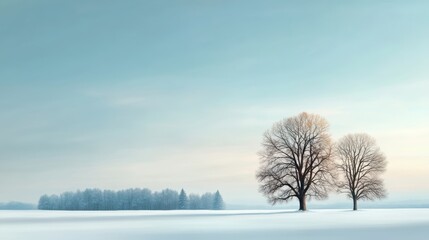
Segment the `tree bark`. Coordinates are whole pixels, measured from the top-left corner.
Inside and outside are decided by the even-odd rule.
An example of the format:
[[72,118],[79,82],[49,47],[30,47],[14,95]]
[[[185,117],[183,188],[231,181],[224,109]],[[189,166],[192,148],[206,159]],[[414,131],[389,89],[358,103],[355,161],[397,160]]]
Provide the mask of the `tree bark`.
[[299,198],[299,206],[300,204],[299,209],[301,211],[306,211],[307,209],[306,203],[306,199],[304,195],[303,197]]
[[357,201],[356,197],[353,197],[353,210],[356,211],[357,209]]

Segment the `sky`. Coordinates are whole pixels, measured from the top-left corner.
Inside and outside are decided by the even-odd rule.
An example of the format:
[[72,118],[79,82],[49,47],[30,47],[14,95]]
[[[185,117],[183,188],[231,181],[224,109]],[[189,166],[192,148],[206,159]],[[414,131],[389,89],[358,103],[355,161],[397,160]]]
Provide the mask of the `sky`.
[[[262,134],[276,122],[304,111],[321,115],[330,122],[330,131],[334,140],[348,133],[366,132],[376,139],[388,162],[387,172],[383,176],[389,195],[387,201],[423,201],[429,199],[429,148],[429,67],[429,1],[271,1],[106,1],[0,0],[0,202],[15,200],[36,203],[40,195],[88,188],[117,189],[145,187],[155,190],[170,188],[196,193],[220,190],[228,204],[266,204],[265,198],[259,193],[255,173],[259,165],[258,152],[261,148]],[[345,196],[334,196],[329,201],[346,201]]]

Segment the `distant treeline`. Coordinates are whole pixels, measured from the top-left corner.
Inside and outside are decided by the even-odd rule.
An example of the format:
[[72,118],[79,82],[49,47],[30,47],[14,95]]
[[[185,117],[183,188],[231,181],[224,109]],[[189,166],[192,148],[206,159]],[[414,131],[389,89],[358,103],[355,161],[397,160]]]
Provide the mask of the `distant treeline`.
[[29,210],[36,209],[36,207],[34,204],[28,203],[17,202],[13,201],[14,202],[0,203],[0,210]]
[[65,192],[59,195],[44,195],[39,198],[38,209],[45,210],[163,210],[186,209],[206,209],[219,210],[224,209],[225,204],[219,191],[212,193],[206,193],[202,195],[192,194],[188,196],[183,189],[179,192],[169,189],[165,189],[159,192],[153,192],[146,188],[142,189],[139,188],[129,189],[117,191],[109,190],[91,189],[87,189],[83,191],[69,192]]

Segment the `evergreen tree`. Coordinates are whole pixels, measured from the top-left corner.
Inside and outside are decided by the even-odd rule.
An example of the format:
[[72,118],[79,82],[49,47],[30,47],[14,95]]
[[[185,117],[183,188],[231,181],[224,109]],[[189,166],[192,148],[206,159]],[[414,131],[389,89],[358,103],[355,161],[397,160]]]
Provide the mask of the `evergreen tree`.
[[188,198],[184,190],[182,188],[179,196],[179,200],[178,207],[180,209],[188,209]]
[[207,192],[202,195],[200,199],[200,205],[201,209],[213,209],[214,198],[214,194],[213,193],[209,193]]
[[45,210],[51,210],[50,199],[50,197],[49,196],[45,194],[46,195],[41,196],[39,200],[38,207],[38,209]]
[[213,205],[213,209],[216,210],[220,210],[224,209],[225,205],[223,201],[223,199],[219,191],[216,191],[215,195],[214,196]]
[[83,191],[78,190],[75,192],[65,192],[59,195],[44,195],[40,197],[38,207],[39,209],[48,210],[162,210],[185,209],[224,209],[224,204],[219,192],[215,194],[211,193],[205,193],[201,196],[197,194],[190,194],[189,197],[183,189],[179,192],[169,189],[165,189],[160,192],[152,192],[148,189],[135,188],[116,191],[95,189],[86,189]]
[[190,194],[188,199],[189,201],[189,209],[195,210],[200,209],[202,209],[201,203],[201,199],[199,195],[195,194]]

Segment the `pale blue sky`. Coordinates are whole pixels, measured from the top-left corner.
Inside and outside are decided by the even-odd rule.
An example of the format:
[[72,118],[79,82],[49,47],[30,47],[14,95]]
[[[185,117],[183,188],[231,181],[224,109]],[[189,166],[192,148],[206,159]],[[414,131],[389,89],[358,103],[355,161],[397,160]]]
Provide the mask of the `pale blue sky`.
[[228,203],[260,204],[266,200],[257,192],[255,176],[262,133],[274,122],[304,111],[321,114],[330,121],[332,135],[336,139],[349,132],[367,132],[375,137],[388,158],[389,164],[385,177],[391,200],[401,200],[406,192],[415,199],[428,198],[429,150],[425,144],[429,136],[429,44],[429,1],[287,1],[17,1],[1,0],[0,5],[0,189],[0,201],[16,200],[36,202],[39,195],[89,187],[116,189],[132,187],[148,187],[156,190],[167,187],[197,192],[220,190]]

